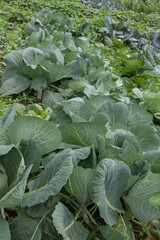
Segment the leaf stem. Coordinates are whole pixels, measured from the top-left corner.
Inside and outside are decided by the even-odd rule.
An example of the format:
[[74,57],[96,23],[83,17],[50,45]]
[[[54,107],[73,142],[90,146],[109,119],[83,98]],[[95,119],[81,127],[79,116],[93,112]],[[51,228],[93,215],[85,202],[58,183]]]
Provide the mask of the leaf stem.
[[79,209],[79,210],[74,218],[74,220],[64,229],[65,231],[69,229],[75,222],[78,218],[82,210],[83,209]]
[[92,204],[94,204],[94,202],[90,201],[92,202],[90,202],[85,206],[87,207],[91,205]]
[[51,84],[48,85],[55,90],[55,89],[60,91],[64,91],[64,90],[55,86]]
[[76,212],[80,209],[78,208],[77,208],[71,201],[70,204],[71,206]]
[[98,207],[96,205],[95,208],[91,214],[93,217],[93,213],[94,214]]
[[131,220],[137,224],[141,226],[142,224],[134,219],[132,218]]
[[90,212],[96,208],[98,207],[95,205],[90,209],[89,208],[89,212]]
[[66,195],[62,193],[59,193],[57,194],[67,199],[73,203],[77,208],[78,210],[80,207],[78,203],[77,203],[72,199]]
[[50,210],[46,212],[39,222],[32,236],[31,240],[33,240],[38,229],[41,223],[45,217],[52,209],[50,209]]
[[95,169],[97,164],[97,160],[95,151],[95,147],[93,143],[92,147],[92,151],[93,163],[93,169]]
[[6,219],[6,215],[4,209],[5,208],[1,208],[1,213],[2,219],[6,220],[4,219]]
[[57,237],[54,236],[48,232],[43,229],[39,229],[42,231],[46,234],[52,237],[52,239],[56,239],[57,240]]
[[121,219],[126,230],[127,232],[127,227],[123,217],[120,213],[120,215]]
[[94,225],[98,225],[93,218],[89,211],[85,208],[85,210],[90,219]]

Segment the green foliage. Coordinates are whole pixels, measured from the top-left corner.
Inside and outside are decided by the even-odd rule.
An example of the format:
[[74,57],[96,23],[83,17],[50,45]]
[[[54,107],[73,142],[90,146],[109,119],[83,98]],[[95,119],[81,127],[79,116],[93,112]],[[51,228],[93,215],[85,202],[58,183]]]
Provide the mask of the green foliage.
[[101,8],[111,10],[117,10],[121,9],[130,10],[137,12],[143,12],[148,14],[149,13],[155,12],[155,8],[157,12],[158,10],[159,12],[160,6],[159,0],[155,0],[151,1],[150,0],[146,1],[142,0],[132,0],[134,1],[128,0],[118,0],[120,1],[115,0],[111,0],[107,1],[103,0],[99,1],[95,0],[82,0],[82,2],[84,5],[88,5],[94,8]]
[[11,236],[10,234],[9,225],[7,221],[5,220],[0,219],[0,236],[2,240],[9,240]]
[[[0,229],[6,239],[58,239],[77,239],[81,240],[90,239],[129,239],[133,240],[137,238],[137,230],[134,223],[139,224],[138,237],[149,235],[151,230],[158,236],[159,230],[160,206],[159,202],[160,188],[160,156],[159,109],[159,30],[149,29],[146,23],[151,14],[117,10],[95,9],[81,5],[81,1],[19,1],[2,1],[1,5],[3,10],[1,19],[5,22],[5,29],[2,35],[9,41],[13,39],[13,43],[6,43],[3,36],[2,43],[3,47],[2,54],[7,67],[2,77],[1,94],[16,94],[14,99],[10,96],[1,96],[7,103],[25,101],[30,104],[26,106],[16,103],[11,106],[4,104],[1,111],[3,116],[0,120],[0,205],[1,210]],[[37,95],[32,95],[35,91],[42,95],[42,104],[33,103]],[[154,19],[149,19],[150,26],[155,26],[159,22],[159,17],[156,12]],[[16,31],[4,32],[11,25],[6,22],[11,21],[16,25]],[[152,4],[146,3],[145,12],[152,12]],[[136,12],[143,8],[141,0]],[[27,34],[27,38],[22,41],[19,39]],[[115,1],[109,1],[114,5],[107,8],[114,8]],[[31,18],[31,14],[41,9]],[[24,28],[24,22],[28,22],[26,26],[26,32]],[[157,229],[149,229],[153,224]],[[21,48],[15,50],[21,42]],[[2,62],[2,71],[6,65]],[[127,2],[123,1],[124,6],[127,7]],[[132,10],[136,1],[133,1]],[[65,15],[71,16],[69,20]],[[4,14],[9,10],[9,15]],[[138,25],[133,21],[138,20]],[[17,97],[18,92],[23,92]],[[143,31],[139,30],[143,25]],[[21,33],[18,38],[18,30]]]
[[[62,125],[56,131],[54,123],[30,116],[25,117],[18,115],[25,113],[18,110],[18,105],[13,105],[12,107],[1,120],[2,131],[1,135],[2,139],[0,150],[3,150],[0,160],[4,177],[3,183],[7,184],[4,191],[3,185],[1,191],[2,196],[0,203],[1,208],[10,208],[19,206],[22,209],[27,207],[28,213],[22,213],[13,220],[9,221],[12,237],[16,236],[22,236],[18,229],[20,218],[24,220],[20,227],[27,226],[31,228],[29,219],[31,213],[34,220],[32,226],[32,230],[26,235],[30,237],[41,235],[43,226],[42,222],[52,215],[53,219],[53,224],[48,233],[54,236],[56,230],[65,240],[69,235],[71,240],[76,233],[81,239],[86,239],[89,231],[83,227],[101,226],[101,217],[108,224],[112,226],[116,224],[118,220],[118,213],[122,214],[124,213],[131,214],[141,221],[150,221],[159,218],[159,210],[155,199],[159,193],[159,173],[153,173],[149,170],[151,166],[149,160],[147,164],[147,154],[153,151],[159,151],[160,139],[149,124],[152,123],[152,117],[149,113],[145,112],[146,116],[137,114],[142,110],[138,105],[118,103],[116,98],[104,95],[92,97],[77,108],[74,114],[78,117],[73,119],[79,121],[79,116],[85,120],[85,122],[72,123],[67,125]],[[111,234],[120,235],[119,230],[112,227],[107,232],[102,226],[96,236]],[[68,108],[74,107],[76,102],[64,101],[65,105],[64,109],[68,115],[72,115]],[[40,205],[45,213],[42,217],[37,216],[37,212],[29,211],[30,208],[34,208]],[[45,205],[51,196],[55,198],[55,203],[46,209]],[[55,153],[54,149],[60,144],[57,133],[60,129],[63,141]],[[100,212],[100,217],[92,216],[92,210],[98,208]],[[139,199],[142,206],[138,209],[133,198]],[[107,122],[100,121],[100,113],[104,115]],[[122,207],[121,198],[123,195],[126,205]],[[87,111],[85,110],[89,105],[90,115],[86,115]],[[86,222],[84,226],[79,222],[82,218]],[[128,231],[124,236],[129,237],[131,233]],[[148,124],[139,125],[139,121]],[[54,139],[59,142],[55,145],[53,142]],[[67,208],[68,203],[73,211]],[[33,179],[31,173],[36,172]],[[152,218],[153,209],[156,214]],[[152,166],[158,163],[152,161]],[[69,137],[65,137],[67,130]],[[132,153],[131,148],[135,150],[132,156]],[[147,194],[150,186],[151,192]],[[130,221],[129,217],[124,221]],[[123,117],[119,119],[118,114]],[[70,127],[69,131],[67,129],[68,125]],[[25,188],[29,190],[24,192]],[[143,212],[139,215],[140,210]],[[105,225],[107,230],[108,225]],[[97,111],[93,110],[95,107]],[[59,195],[60,199],[56,197]],[[89,128],[93,125],[92,129]]]
[[16,103],[22,103],[26,105],[27,104],[31,104],[36,101],[37,94],[33,93],[32,94],[31,96],[31,92],[26,93],[24,92],[20,94],[16,97],[9,95],[1,95],[0,93],[0,117],[2,117],[9,108],[10,108],[11,104]]
[[152,0],[154,1],[147,0],[149,1],[137,0],[139,1],[135,0],[131,1],[132,0],[121,0],[121,1],[127,9],[128,9],[138,12],[143,12],[148,14],[149,13],[155,12],[155,8],[157,12],[158,11],[160,10],[160,4],[159,0]]

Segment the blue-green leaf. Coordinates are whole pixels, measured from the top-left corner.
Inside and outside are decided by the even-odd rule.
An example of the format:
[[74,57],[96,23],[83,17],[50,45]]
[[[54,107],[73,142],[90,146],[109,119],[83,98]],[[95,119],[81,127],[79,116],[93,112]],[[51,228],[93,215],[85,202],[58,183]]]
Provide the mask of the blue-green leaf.
[[106,158],[106,159],[101,160],[97,167],[94,179],[93,178],[91,189],[91,196],[93,201],[98,205],[100,212],[101,217],[104,219],[107,224],[112,225],[116,224],[117,220],[118,212],[124,212],[120,200],[121,197],[123,192],[124,192],[131,174],[130,171],[129,167],[122,162]]
[[53,223],[58,233],[62,235],[64,240],[84,240],[86,239],[88,234],[88,230],[84,228],[80,222],[75,219],[74,215],[69,211],[67,207],[65,207],[60,201],[57,205],[55,210],[52,215],[53,219]]

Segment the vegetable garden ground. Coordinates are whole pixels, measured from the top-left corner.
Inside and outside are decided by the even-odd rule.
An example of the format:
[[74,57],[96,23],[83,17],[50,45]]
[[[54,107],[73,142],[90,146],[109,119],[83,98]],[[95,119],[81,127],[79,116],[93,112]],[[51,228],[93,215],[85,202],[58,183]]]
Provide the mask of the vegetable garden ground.
[[160,233],[160,1],[156,0],[149,1],[135,0],[106,1],[86,0],[71,1],[55,0],[27,0],[5,1],[0,2],[0,156],[0,240],[107,240],[115,240],[160,239]]

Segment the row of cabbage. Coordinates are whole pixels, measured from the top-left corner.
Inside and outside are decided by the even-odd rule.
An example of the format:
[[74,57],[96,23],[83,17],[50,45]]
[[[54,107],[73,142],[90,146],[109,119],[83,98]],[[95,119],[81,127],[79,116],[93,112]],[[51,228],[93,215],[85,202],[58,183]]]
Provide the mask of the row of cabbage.
[[[156,75],[156,81],[144,82],[140,85],[141,90],[135,85],[128,85],[131,80],[127,73],[118,73],[111,60],[102,58],[103,44],[94,42],[93,37],[96,33],[89,31],[87,23],[82,24],[78,29],[74,28],[71,21],[64,16],[48,10],[42,10],[25,26],[29,34],[26,45],[4,57],[8,68],[2,77],[1,94],[17,94],[30,88],[38,92],[42,99],[43,106],[34,104],[25,107],[15,103],[0,120],[0,205],[2,218],[0,220],[0,238],[5,240],[40,239],[49,239],[82,240],[94,238],[107,239],[137,239],[133,227],[133,222],[151,222],[150,226],[155,226],[150,230],[159,236],[160,207],[160,137],[158,125],[153,124],[153,120],[159,119],[158,108],[148,99],[152,95],[158,99],[158,94],[145,92],[148,85],[158,86]],[[105,23],[105,38],[113,44],[118,43],[125,44],[114,35],[118,33],[112,28],[116,25],[107,17]],[[142,50],[135,51],[125,46],[129,53],[133,52],[134,58],[127,61],[136,65],[136,72],[144,67],[144,59],[135,59],[137,52],[143,56]],[[156,74],[153,63],[149,74]],[[114,30],[110,39],[107,37],[111,30]],[[141,96],[137,102],[136,95]],[[124,70],[126,66],[118,67]],[[154,56],[154,62],[158,60]],[[139,64],[143,65],[138,69]]]
[[[3,94],[17,94],[28,89],[33,89],[38,92],[43,91],[46,97],[45,89],[56,89],[64,97],[80,96],[97,94],[116,93],[124,95],[130,98],[135,98],[139,101],[159,119],[159,107],[160,103],[159,86],[160,62],[159,43],[160,33],[159,29],[150,33],[141,33],[135,29],[130,29],[130,20],[124,23],[116,23],[108,16],[104,21],[104,27],[100,29],[102,36],[103,44],[94,42],[98,34],[90,30],[88,24],[84,23],[77,29],[74,28],[72,22],[64,16],[44,10],[36,15],[26,26],[29,35],[26,45],[17,51],[13,51],[4,57],[8,68],[4,74],[2,80],[2,87],[0,92]],[[101,57],[104,53],[104,58]]]

